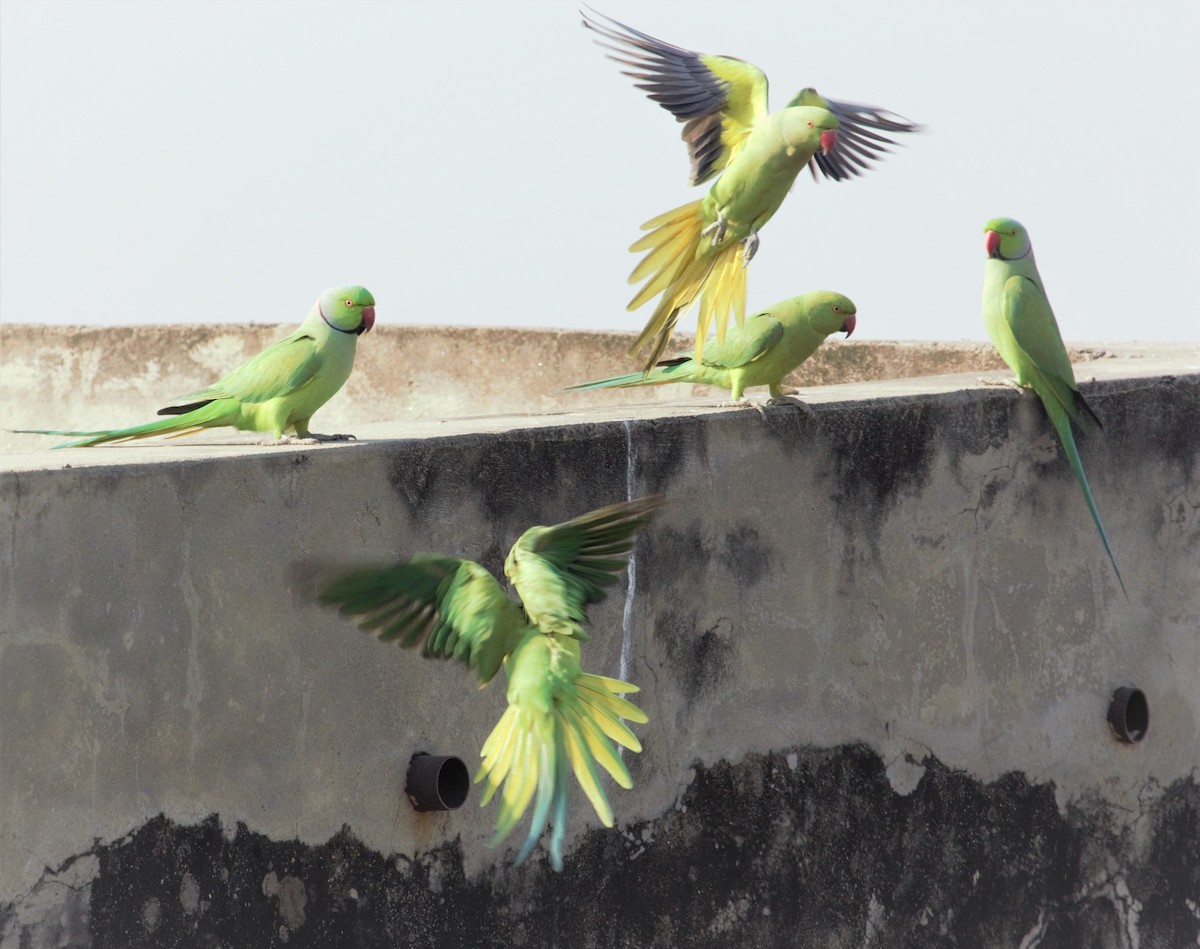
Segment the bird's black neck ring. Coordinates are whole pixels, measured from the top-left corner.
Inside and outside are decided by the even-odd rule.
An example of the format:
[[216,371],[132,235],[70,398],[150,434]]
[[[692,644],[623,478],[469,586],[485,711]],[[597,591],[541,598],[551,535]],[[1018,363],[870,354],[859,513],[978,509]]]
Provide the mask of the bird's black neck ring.
[[334,324],[325,316],[320,300],[318,300],[318,310],[322,319],[329,327],[338,332],[349,335],[358,335],[358,329],[352,330],[342,329]]

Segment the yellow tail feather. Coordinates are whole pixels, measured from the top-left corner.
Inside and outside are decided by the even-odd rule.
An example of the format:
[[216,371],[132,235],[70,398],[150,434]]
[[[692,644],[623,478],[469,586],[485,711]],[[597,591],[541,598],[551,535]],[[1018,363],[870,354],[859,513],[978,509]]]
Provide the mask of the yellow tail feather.
[[703,232],[707,223],[702,214],[702,201],[695,201],[664,213],[642,225],[643,229],[652,231],[633,244],[631,250],[648,252],[631,274],[630,281],[647,280],[626,307],[635,310],[661,292],[662,297],[649,320],[629,351],[632,356],[649,343],[652,351],[645,366],[647,372],[661,358],[679,320],[699,297],[700,303],[695,356],[702,358],[704,339],[715,324],[718,340],[723,341],[730,309],[741,326],[745,313],[746,277],[739,242],[732,240],[711,253]]

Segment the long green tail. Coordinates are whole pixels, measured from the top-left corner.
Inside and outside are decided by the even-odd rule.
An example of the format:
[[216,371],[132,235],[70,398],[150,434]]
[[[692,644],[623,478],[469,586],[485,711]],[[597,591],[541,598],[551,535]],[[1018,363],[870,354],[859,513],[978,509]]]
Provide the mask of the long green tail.
[[680,359],[661,362],[647,373],[637,372],[595,381],[565,387],[564,391],[578,391],[610,387],[631,387],[693,381],[689,373],[696,363],[690,358],[685,357]]
[[1060,441],[1081,489],[1104,548],[1109,558],[1123,593],[1128,600],[1128,595],[1089,486],[1076,445],[1071,426],[1071,421],[1065,410],[1051,400],[1042,399],[1048,414],[1058,434]]
[[138,426],[119,430],[85,432],[81,431],[47,430],[12,430],[16,433],[67,436],[86,436],[79,440],[54,446],[54,449],[77,447],[88,447],[114,441],[144,438],[172,432],[179,432],[222,424],[221,420],[225,414],[227,400],[215,400],[182,415],[172,416]]

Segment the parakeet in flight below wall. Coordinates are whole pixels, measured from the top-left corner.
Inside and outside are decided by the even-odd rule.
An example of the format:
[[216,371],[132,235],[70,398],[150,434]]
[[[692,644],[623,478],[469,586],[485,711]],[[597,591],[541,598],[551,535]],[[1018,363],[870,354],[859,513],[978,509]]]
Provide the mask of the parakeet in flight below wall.
[[603,587],[613,584],[634,544],[634,537],[664,501],[657,496],[607,506],[554,526],[532,526],[513,544],[503,568],[522,601],[517,605],[484,567],[473,561],[438,555],[419,556],[393,567],[352,571],[335,578],[319,589],[319,599],[353,618],[360,627],[405,647],[421,646],[425,657],[460,659],[486,685],[503,665],[506,675],[508,708],[484,742],[476,782],[487,781],[482,806],[503,786],[493,845],[504,840],[533,801],[532,824],[516,859],[519,864],[530,854],[548,823],[553,825],[549,851],[553,867],[561,871],[570,768],[605,827],[613,826],[613,814],[598,775],[597,762],[623,788],[633,787],[629,772],[609,740],[639,753],[642,745],[621,719],[644,725],[648,716],[619,695],[640,691],[634,684],[582,672],[580,646],[585,640],[586,607],[605,598]]
[[568,387],[573,390],[682,383],[698,383],[729,388],[733,402],[741,402],[746,387],[767,385],[773,402],[784,399],[783,382],[787,375],[810,357],[831,333],[844,332],[848,338],[856,326],[856,307],[845,295],[828,291],[816,291],[781,301],[746,319],[743,325],[730,329],[722,342],[710,341],[699,358],[684,354],[658,363],[648,374],[634,373]]
[[1027,231],[1018,221],[998,217],[985,224],[986,261],[982,303],[985,328],[1002,358],[1016,375],[1016,385],[1033,390],[1038,395],[1056,431],[1123,592],[1128,596],[1086,477],[1071,429],[1072,420],[1081,424],[1085,415],[1102,428],[1100,420],[1077,390],[1073,370],[1038,270]]
[[677,47],[600,15],[583,10],[583,24],[599,36],[598,44],[616,54],[609,57],[630,68],[623,73],[681,122],[691,161],[691,185],[717,178],[706,196],[653,218],[641,226],[649,232],[629,248],[634,252],[648,252],[630,276],[630,282],[646,281],[627,306],[631,312],[661,293],[656,309],[631,348],[631,355],[650,344],[646,372],[660,359],[680,318],[699,297],[696,357],[702,357],[709,328],[715,325],[718,342],[723,340],[730,310],[740,325],[745,315],[746,267],[757,250],[760,230],[779,208],[800,171],[808,164],[813,173],[838,181],[863,173],[896,142],[887,135],[917,131],[920,127],[884,109],[827,99],[810,88],[800,91],[782,110],[767,112],[767,77],[754,65],[732,57],[701,54]]
[[[156,413],[169,418],[125,429],[89,432],[21,429],[22,433],[85,437],[57,448],[82,447],[162,435],[176,437],[215,427],[229,426],[237,429],[271,433],[275,443],[313,443],[323,440],[341,440],[352,436],[315,434],[309,431],[310,417],[342,387],[352,371],[358,337],[372,328],[375,320],[375,300],[367,290],[356,285],[325,290],[298,328],[209,387],[180,396]],[[295,440],[284,433],[295,432]]]

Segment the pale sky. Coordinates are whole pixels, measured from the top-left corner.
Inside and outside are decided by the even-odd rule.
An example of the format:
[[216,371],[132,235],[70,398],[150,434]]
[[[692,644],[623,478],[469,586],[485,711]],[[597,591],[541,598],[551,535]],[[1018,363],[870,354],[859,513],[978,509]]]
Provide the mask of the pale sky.
[[[4,0],[0,6],[0,321],[50,323],[298,322],[324,287],[359,282],[375,293],[379,323],[640,329],[652,307],[629,314],[627,277],[638,258],[627,251],[643,220],[704,194],[687,186],[688,161],[675,118],[645,98],[592,41],[570,0],[439,0],[435,2],[116,0]],[[808,84],[834,98],[880,105],[928,126],[863,179],[816,184],[805,174],[763,234],[748,280],[750,309],[811,289],[841,290],[859,306],[857,338],[984,340],[979,304],[986,219],[1011,215],[1027,225],[1064,337],[1075,340],[1198,340],[1196,225],[1200,218],[1198,1],[876,2],[594,0],[601,12],[678,46],[748,59],[768,73],[775,109]]]

